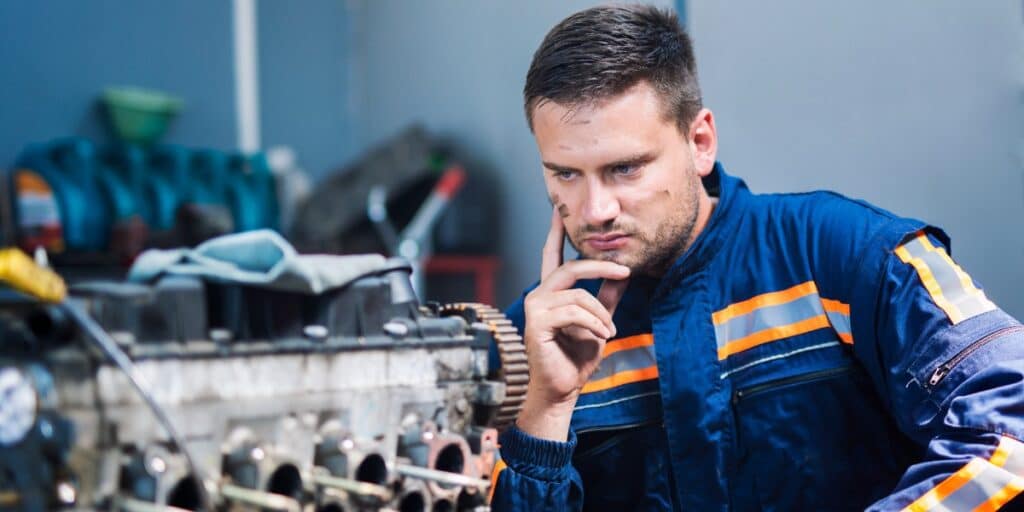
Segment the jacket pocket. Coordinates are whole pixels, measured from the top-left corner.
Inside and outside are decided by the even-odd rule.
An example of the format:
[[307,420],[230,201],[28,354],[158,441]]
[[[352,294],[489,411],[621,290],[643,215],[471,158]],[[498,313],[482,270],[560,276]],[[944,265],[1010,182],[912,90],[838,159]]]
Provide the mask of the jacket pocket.
[[749,489],[748,508],[767,510],[861,510],[890,492],[919,449],[898,431],[863,370],[856,366],[843,366],[784,378],[735,391],[732,402],[737,434],[737,488]]
[[1016,325],[1001,328],[974,341],[959,351],[951,358],[931,368],[923,368],[921,379],[926,390],[933,391],[951,371],[957,368],[957,366],[973,354],[991,344],[1017,333],[1024,331],[1024,326]]
[[[672,474],[669,462],[667,440],[664,428],[660,421],[630,428],[579,434],[581,443],[587,446],[582,450],[578,449],[572,460],[583,482],[584,496],[584,511],[609,510],[672,510]],[[588,442],[583,437],[596,435],[601,437],[595,442]]]

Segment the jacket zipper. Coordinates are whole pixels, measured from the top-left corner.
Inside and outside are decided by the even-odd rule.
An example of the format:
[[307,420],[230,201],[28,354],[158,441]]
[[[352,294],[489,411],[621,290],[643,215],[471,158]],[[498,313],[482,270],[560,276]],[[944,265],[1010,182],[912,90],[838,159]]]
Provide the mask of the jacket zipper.
[[973,342],[955,355],[953,358],[935,368],[928,381],[928,387],[933,388],[939,384],[957,365],[970,355],[990,342],[1001,337],[1015,332],[1024,331],[1024,326],[1018,325],[997,330]]
[[851,368],[849,365],[840,367],[817,371],[776,380],[746,388],[736,390],[733,394],[732,401],[733,405],[744,399],[773,389],[800,383],[824,379],[848,372]]

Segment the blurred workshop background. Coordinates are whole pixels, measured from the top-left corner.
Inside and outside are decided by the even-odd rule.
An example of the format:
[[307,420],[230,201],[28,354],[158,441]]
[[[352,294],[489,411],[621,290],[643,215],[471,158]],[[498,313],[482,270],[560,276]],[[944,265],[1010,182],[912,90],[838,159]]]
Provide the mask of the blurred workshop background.
[[[281,231],[301,250],[346,253],[371,251],[405,255],[421,262],[427,299],[481,300],[507,306],[536,276],[549,214],[536,149],[522,115],[521,90],[531,55],[549,28],[566,15],[596,2],[527,0],[508,2],[361,0],[175,0],[10,1],[0,2],[0,29],[3,94],[0,103],[0,169],[4,169],[4,243],[46,248],[50,261],[70,275],[124,270],[141,248],[192,245],[217,234],[262,227]],[[664,0],[655,3],[679,9],[695,41],[705,102],[717,115],[723,164],[759,192],[829,188],[944,227],[954,239],[954,257],[986,287],[990,297],[1017,317],[1024,316],[1024,238],[1018,233],[1024,214],[1024,12],[1020,1],[863,2]]]

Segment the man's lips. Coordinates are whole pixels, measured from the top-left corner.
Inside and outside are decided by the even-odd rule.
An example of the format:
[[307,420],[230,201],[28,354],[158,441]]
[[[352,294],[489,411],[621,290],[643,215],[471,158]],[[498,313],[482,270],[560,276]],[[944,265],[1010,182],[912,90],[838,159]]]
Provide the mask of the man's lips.
[[622,233],[608,233],[610,234],[592,235],[583,239],[585,243],[594,249],[602,251],[618,249],[622,248],[629,241],[629,235]]

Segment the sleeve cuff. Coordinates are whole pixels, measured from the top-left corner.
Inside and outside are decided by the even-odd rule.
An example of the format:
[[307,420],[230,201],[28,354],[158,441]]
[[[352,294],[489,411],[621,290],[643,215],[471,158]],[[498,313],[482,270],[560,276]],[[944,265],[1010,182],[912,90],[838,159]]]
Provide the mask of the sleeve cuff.
[[576,434],[570,429],[569,438],[567,442],[561,442],[537,438],[525,433],[513,425],[499,436],[500,450],[501,456],[507,466],[516,472],[534,478],[544,480],[557,480],[565,478],[567,471],[570,467],[571,459],[577,443]]

